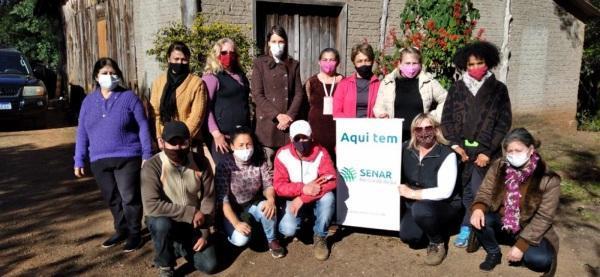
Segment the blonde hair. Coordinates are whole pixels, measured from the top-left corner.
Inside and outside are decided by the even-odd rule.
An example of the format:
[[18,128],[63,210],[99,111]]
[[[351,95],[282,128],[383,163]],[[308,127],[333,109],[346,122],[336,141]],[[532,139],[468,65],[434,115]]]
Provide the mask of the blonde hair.
[[232,44],[233,51],[237,54],[237,49],[235,43],[232,39],[228,38],[222,38],[216,42],[212,49],[209,53],[207,57],[206,64],[204,69],[204,73],[217,74],[223,71],[223,68],[218,59],[219,55],[220,55],[221,49],[224,44],[228,43]]
[[449,142],[444,138],[442,131],[440,127],[440,123],[429,113],[420,113],[415,117],[411,123],[411,138],[409,142],[409,147],[418,150],[418,146],[416,141],[415,128],[425,120],[427,120],[431,123],[434,128],[435,132],[435,138],[437,143],[441,144],[448,145]]

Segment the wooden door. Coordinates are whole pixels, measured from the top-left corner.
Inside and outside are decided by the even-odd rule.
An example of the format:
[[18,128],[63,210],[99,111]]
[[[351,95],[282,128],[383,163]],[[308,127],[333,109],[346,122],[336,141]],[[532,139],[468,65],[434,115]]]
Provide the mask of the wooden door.
[[[257,44],[259,51],[264,51],[266,35],[272,26],[276,25],[280,25],[286,30],[288,37],[288,47],[289,55],[300,62],[301,74],[301,78],[303,82],[309,77],[319,72],[318,60],[320,51],[325,48],[330,47],[338,49],[342,58],[345,57],[346,39],[346,17],[343,13],[345,7],[337,5],[313,5],[266,2],[257,2],[256,30]],[[340,73],[345,74],[345,61],[342,60],[338,69]]]

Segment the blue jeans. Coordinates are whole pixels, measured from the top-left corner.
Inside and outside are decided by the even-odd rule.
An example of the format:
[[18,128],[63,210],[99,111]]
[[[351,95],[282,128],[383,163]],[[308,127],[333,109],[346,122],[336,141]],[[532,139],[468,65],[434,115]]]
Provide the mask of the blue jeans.
[[177,257],[184,257],[188,262],[192,263],[197,270],[207,273],[211,272],[217,267],[215,248],[210,242],[201,251],[196,252],[192,249],[198,237],[191,224],[183,222],[177,222],[168,217],[155,217],[147,216],[147,225],[151,235],[155,250],[155,257],[154,261],[157,266],[162,267],[175,267]]
[[[473,228],[475,231],[479,241],[487,253],[500,253],[500,249],[498,239],[502,240],[512,246],[516,241],[518,234],[509,233],[500,229],[502,225],[500,215],[497,213],[485,213],[485,225],[480,231]],[[538,272],[548,272],[550,269],[556,252],[547,239],[544,238],[537,246],[530,245],[523,255],[522,262],[528,269]]]
[[329,225],[333,215],[335,207],[335,198],[333,192],[328,192],[315,202],[303,205],[298,213],[298,216],[294,216],[290,209],[292,201],[290,200],[286,201],[285,213],[281,220],[279,227],[280,233],[287,237],[293,237],[300,226],[301,220],[304,215],[312,209],[314,215],[316,219],[313,228],[314,235],[326,238]]
[[[276,221],[276,216],[268,220],[264,215],[261,210],[265,203],[264,199],[257,205],[251,205],[247,211],[256,221],[261,223],[266,237],[268,242],[270,242],[276,239],[275,229]],[[236,246],[241,247],[246,245],[251,238],[237,231],[229,221],[225,217],[224,224],[225,231],[228,237],[229,242]]]

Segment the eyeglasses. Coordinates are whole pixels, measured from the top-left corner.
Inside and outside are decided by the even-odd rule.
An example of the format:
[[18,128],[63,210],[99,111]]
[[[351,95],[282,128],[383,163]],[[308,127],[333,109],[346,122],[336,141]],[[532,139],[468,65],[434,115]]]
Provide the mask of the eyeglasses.
[[430,132],[434,130],[434,127],[430,125],[431,126],[417,127],[414,128],[416,134],[417,133],[421,133],[425,131]]
[[222,51],[221,50],[220,55],[224,56],[229,55],[235,55],[237,54],[233,51]]

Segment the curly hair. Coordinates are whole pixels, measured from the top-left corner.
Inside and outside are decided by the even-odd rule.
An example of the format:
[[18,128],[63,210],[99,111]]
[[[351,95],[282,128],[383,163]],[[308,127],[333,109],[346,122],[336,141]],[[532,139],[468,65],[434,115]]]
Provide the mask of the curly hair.
[[218,59],[222,48],[224,44],[228,43],[232,45],[233,50],[237,55],[237,49],[235,43],[232,39],[228,38],[222,38],[217,41],[214,45],[212,49],[208,54],[204,71],[205,73],[216,74],[223,71],[223,68]]
[[460,70],[465,71],[467,68],[467,64],[470,57],[473,56],[484,61],[488,68],[491,69],[495,67],[499,64],[500,60],[500,53],[497,47],[493,44],[489,42],[483,41],[479,41],[468,44],[457,51],[454,57],[453,62],[456,67]]

